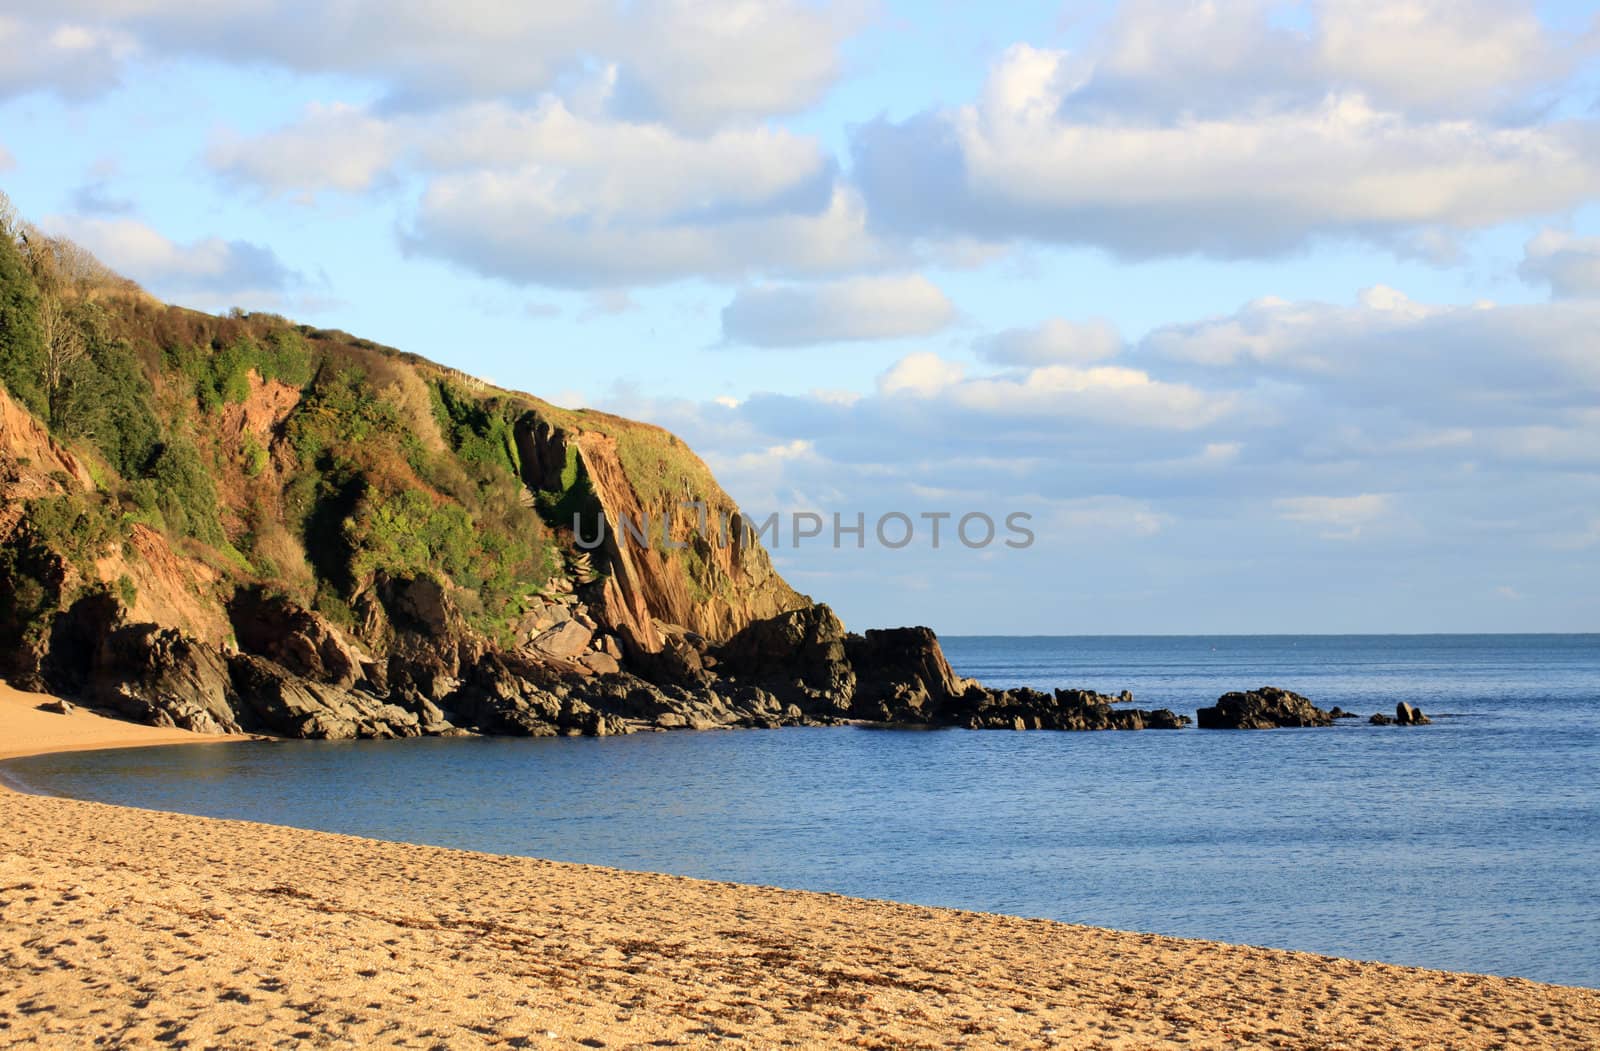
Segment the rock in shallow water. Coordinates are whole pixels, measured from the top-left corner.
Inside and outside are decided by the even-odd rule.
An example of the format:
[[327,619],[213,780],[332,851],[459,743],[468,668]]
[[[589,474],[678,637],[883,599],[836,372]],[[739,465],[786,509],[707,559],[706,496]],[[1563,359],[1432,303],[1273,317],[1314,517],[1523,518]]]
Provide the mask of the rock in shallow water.
[[1317,708],[1304,696],[1275,687],[1265,686],[1253,691],[1228,693],[1220,698],[1215,706],[1198,709],[1198,726],[1202,729],[1267,729],[1285,727],[1312,727],[1331,726],[1334,718],[1330,713]]

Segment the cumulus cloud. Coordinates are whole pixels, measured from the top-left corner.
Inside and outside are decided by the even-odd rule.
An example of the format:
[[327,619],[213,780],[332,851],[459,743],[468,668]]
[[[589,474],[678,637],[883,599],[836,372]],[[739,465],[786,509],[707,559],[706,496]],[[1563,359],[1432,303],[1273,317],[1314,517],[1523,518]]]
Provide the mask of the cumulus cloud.
[[953,416],[1029,418],[1045,417],[1171,430],[1190,430],[1212,423],[1237,408],[1237,399],[1231,394],[1211,392],[1188,384],[1158,380],[1142,370],[1125,367],[1052,365],[1017,371],[971,374],[964,366],[929,352],[918,352],[902,358],[880,376],[876,386],[881,399],[934,401],[947,414]]
[[49,0],[20,0],[0,27],[0,43],[16,41],[0,79],[0,92],[48,88],[81,97],[108,88],[127,59],[184,57],[274,66],[300,72],[360,77],[381,86],[391,106],[421,106],[475,99],[527,99],[569,79],[612,68],[628,109],[697,130],[801,110],[818,100],[840,74],[839,46],[862,24],[865,8],[858,4],[819,6],[795,0],[647,0],[625,5],[603,0],[570,0],[557,4],[473,4],[444,7],[426,0],[350,0],[344,3],[303,5],[289,0],[259,0],[242,4],[204,4],[186,0]]
[[121,62],[138,49],[136,39],[116,28],[67,18],[36,20],[25,9],[0,14],[0,68],[0,98],[48,89],[75,101],[91,97],[116,85]]
[[1380,286],[1366,291],[1354,305],[1259,299],[1231,315],[1157,328],[1140,343],[1141,354],[1173,365],[1316,387],[1319,396],[1343,402],[1407,407],[1416,418],[1461,420],[1492,413],[1499,422],[1521,422],[1556,411],[1587,406],[1600,396],[1600,359],[1592,352],[1592,334],[1600,323],[1600,303],[1588,301],[1508,305],[1430,305],[1414,301],[1395,290]]
[[82,245],[113,270],[138,282],[158,296],[209,306],[277,304],[283,294],[304,281],[301,275],[284,264],[270,248],[249,242],[211,237],[184,243],[175,241],[136,219],[54,216],[46,218],[40,225],[54,236],[63,236]]
[[1600,141],[1593,126],[1582,121],[1502,129],[1467,120],[1425,121],[1379,109],[1358,95],[1334,95],[1306,108],[1165,120],[1099,120],[1074,113],[1067,55],[1018,45],[1000,60],[979,103],[898,123],[880,120],[858,129],[853,144],[857,173],[878,221],[897,231],[1096,244],[1134,259],[1190,251],[1231,258],[1285,252],[1318,235],[1343,234],[1383,239],[1428,226],[1476,228],[1568,207],[1600,192]]
[[1049,319],[1035,327],[1010,329],[979,341],[977,348],[980,355],[993,362],[1011,365],[1084,364],[1114,357],[1122,348],[1122,338],[1111,324],[1105,321],[1075,322],[1058,317]]
[[1233,0],[1225,4],[1132,0],[1119,5],[1109,23],[1093,67],[1093,78],[1079,95],[1079,104],[1195,112],[1237,109],[1243,100],[1300,106],[1332,92],[1358,92],[1386,107],[1438,114],[1478,114],[1518,103],[1527,92],[1563,79],[1586,54],[1583,45],[1564,41],[1541,24],[1532,5],[1521,0],[1325,0],[1309,5],[1295,5],[1276,0]]
[[1600,296],[1600,237],[1580,237],[1560,231],[1547,229],[1542,231],[1527,242],[1519,273],[1525,280],[1546,285],[1558,297]]
[[933,334],[947,326],[955,317],[955,308],[943,292],[923,276],[865,277],[803,285],[755,286],[740,289],[721,315],[723,335],[726,341],[765,347],[792,347],[826,343],[893,339]]
[[693,137],[662,123],[632,122],[584,113],[563,99],[548,95],[526,108],[485,102],[424,113],[383,113],[352,106],[313,106],[296,122],[260,137],[219,137],[207,156],[218,175],[268,193],[306,200],[320,191],[362,192],[417,176],[423,192],[402,228],[405,248],[460,264],[468,270],[521,283],[570,288],[602,288],[667,282],[695,276],[725,279],[841,273],[886,265],[896,255],[868,232],[864,207],[815,140],[772,126],[740,126]]
[[851,136],[854,168],[879,228],[903,234],[1097,245],[1127,259],[1194,253],[1226,258],[1282,254],[1324,237],[1353,237],[1381,243],[1407,255],[1449,261],[1456,255],[1455,233],[1570,208],[1600,193],[1600,126],[1592,119],[1549,119],[1545,88],[1559,87],[1594,51],[1590,43],[1568,43],[1545,28],[1529,4],[1506,0],[1419,0],[1403,4],[1328,0],[1297,12],[1278,2],[1176,5],[1138,0],[1119,6],[1100,42],[1080,53],[1015,44],[995,62],[978,96],[968,104],[866,123]]
[[224,130],[207,149],[206,160],[213,171],[227,179],[271,193],[331,190],[354,192],[368,190],[389,174],[399,155],[399,130],[391,122],[370,115],[365,109],[351,105],[313,103],[295,124],[247,139]]
[[452,261],[481,274],[520,282],[571,288],[663,283],[694,276],[733,280],[753,275],[793,276],[830,274],[882,265],[892,257],[868,231],[864,207],[854,194],[838,186],[821,210],[731,216],[715,222],[673,221],[630,223],[593,215],[534,179],[490,173],[442,176],[429,184],[405,237],[411,250]]

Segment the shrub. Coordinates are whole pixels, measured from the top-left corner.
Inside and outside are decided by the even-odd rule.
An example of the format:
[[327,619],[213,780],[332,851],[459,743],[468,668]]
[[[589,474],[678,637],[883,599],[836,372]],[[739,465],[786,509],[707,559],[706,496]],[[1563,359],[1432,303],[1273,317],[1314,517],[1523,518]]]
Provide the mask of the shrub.
[[156,491],[156,503],[169,530],[180,535],[188,535],[215,547],[225,542],[218,515],[217,492],[210,474],[193,445],[179,438],[161,445],[147,474]]

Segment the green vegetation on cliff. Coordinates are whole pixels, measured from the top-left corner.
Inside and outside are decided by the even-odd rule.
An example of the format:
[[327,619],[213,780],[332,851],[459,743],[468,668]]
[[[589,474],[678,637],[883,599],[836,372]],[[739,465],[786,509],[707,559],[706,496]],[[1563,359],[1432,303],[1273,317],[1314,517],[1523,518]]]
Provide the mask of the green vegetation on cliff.
[[[27,436],[0,434],[0,647],[37,638],[57,611],[91,589],[118,595],[142,617],[227,638],[226,601],[241,586],[258,586],[321,612],[374,646],[384,643],[384,611],[373,601],[384,578],[430,577],[444,584],[471,627],[503,643],[557,576],[601,581],[614,567],[573,550],[573,514],[649,515],[657,532],[664,517],[682,515],[680,501],[706,501],[713,521],[735,509],[702,462],[678,439],[659,428],[588,410],[566,410],[348,334],[298,325],[278,315],[238,311],[219,317],[159,303],[79,249],[18,222],[0,195],[0,388]],[[597,606],[648,634],[654,617],[724,638],[750,620],[800,603],[758,549],[718,553],[700,540],[685,549],[646,556],[618,585],[628,591]]]
[[[71,600],[40,583],[49,551],[81,588],[97,584],[95,562],[115,550],[136,523],[155,528],[180,552],[215,568],[235,583],[262,583],[351,623],[353,602],[380,575],[431,575],[460,587],[462,608],[481,629],[496,635],[561,564],[556,539],[524,497],[512,428],[520,407],[476,395],[389,350],[337,333],[297,326],[275,315],[248,314],[214,317],[154,302],[70,245],[21,225],[5,209],[0,216],[0,385],[85,464],[96,485],[86,492],[62,478],[50,484],[59,493],[25,500],[5,542],[6,601],[0,615],[15,631]],[[13,482],[27,471],[26,463],[12,465]]]

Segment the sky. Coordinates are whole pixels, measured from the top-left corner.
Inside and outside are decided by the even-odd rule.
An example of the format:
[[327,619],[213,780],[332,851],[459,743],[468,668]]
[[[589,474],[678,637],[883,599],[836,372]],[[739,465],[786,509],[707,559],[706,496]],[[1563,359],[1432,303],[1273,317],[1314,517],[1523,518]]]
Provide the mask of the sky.
[[[567,406],[598,408],[658,423],[685,437],[749,514],[788,516],[772,555],[795,587],[833,605],[852,628],[924,622],[947,634],[1600,631],[1600,22],[1590,5],[1487,0],[921,4],[880,0],[577,0],[556,4],[350,0],[11,0],[0,13],[0,185],[25,217],[84,246],[161,298],[205,310],[267,310],[378,340]],[[997,522],[994,542],[967,545],[951,532],[964,515]],[[898,513],[914,527],[905,546],[880,544],[873,526]],[[793,514],[817,514],[823,535],[795,541]],[[1032,543],[1007,547],[1011,514],[1024,515]],[[867,529],[832,543],[832,517]]]

